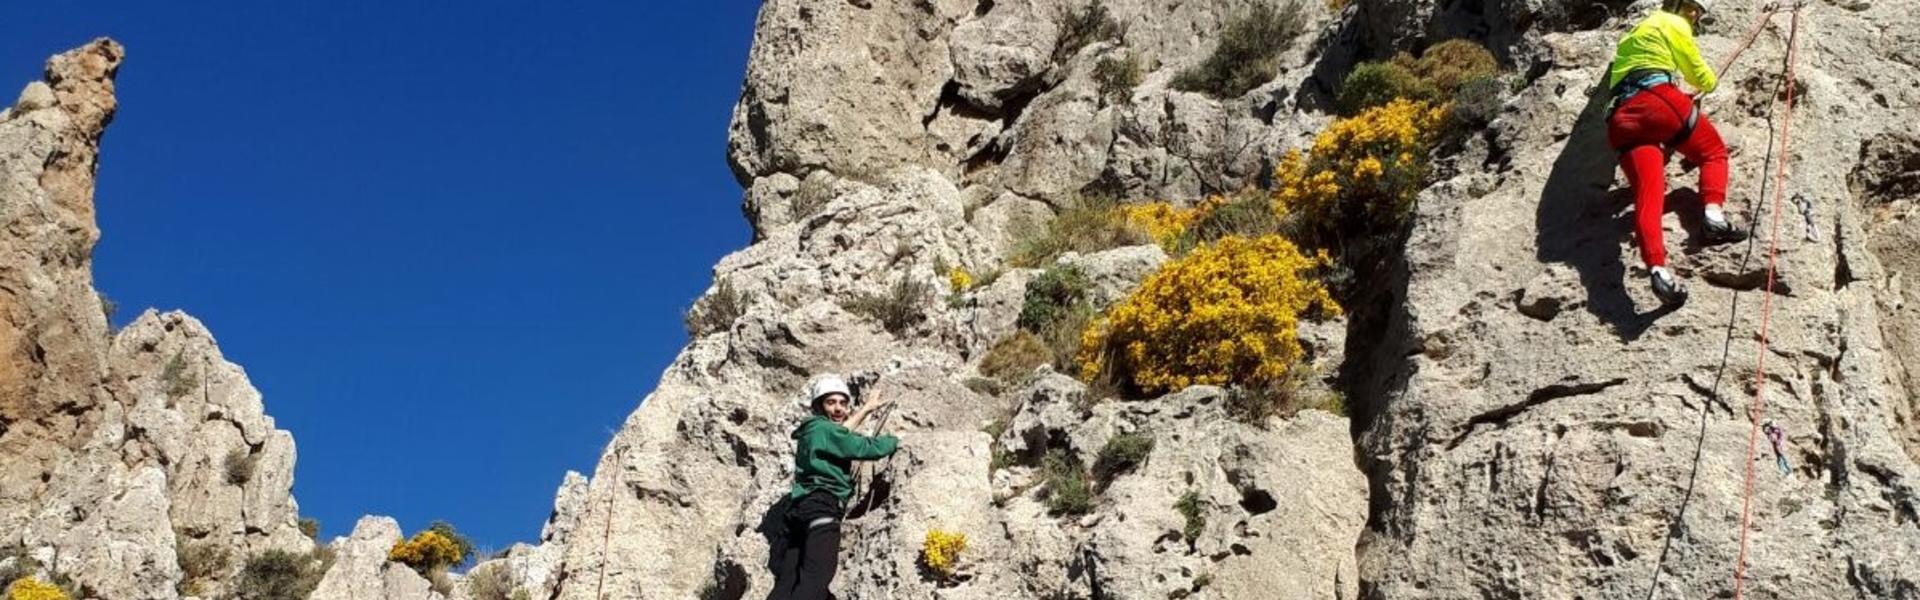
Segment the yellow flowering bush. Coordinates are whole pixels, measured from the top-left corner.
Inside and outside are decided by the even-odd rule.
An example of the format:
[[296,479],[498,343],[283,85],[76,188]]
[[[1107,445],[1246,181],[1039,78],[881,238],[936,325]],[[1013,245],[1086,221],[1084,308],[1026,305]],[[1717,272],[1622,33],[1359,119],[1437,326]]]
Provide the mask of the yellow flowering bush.
[[426,530],[418,533],[410,539],[398,542],[390,549],[388,560],[405,564],[423,574],[433,569],[458,564],[463,558],[459,545],[452,539],[433,530]]
[[963,267],[953,267],[947,274],[951,289],[955,292],[962,292],[971,288],[975,282],[974,276]]
[[929,570],[944,580],[953,577],[961,554],[967,547],[967,539],[963,533],[934,529],[928,531],[923,543],[922,560]]
[[1333,263],[1324,252],[1310,257],[1283,236],[1269,235],[1252,238],[1231,236],[1200,247],[1187,256],[1167,264],[1084,333],[1077,361],[1084,379],[1108,379],[1144,393],[1159,393],[1196,385],[1255,385],[1283,380],[1304,354],[1296,333],[1301,315],[1333,316],[1341,310],[1315,274]]
[[40,581],[32,577],[25,577],[15,581],[8,587],[7,600],[70,600],[64,591],[52,584]]
[[1397,224],[1408,214],[1426,175],[1426,159],[1448,115],[1449,106],[1399,99],[1348,118],[1336,120],[1318,135],[1308,152],[1288,151],[1275,168],[1275,202],[1286,212],[1297,212],[1319,228],[1341,228],[1360,226],[1367,230]]

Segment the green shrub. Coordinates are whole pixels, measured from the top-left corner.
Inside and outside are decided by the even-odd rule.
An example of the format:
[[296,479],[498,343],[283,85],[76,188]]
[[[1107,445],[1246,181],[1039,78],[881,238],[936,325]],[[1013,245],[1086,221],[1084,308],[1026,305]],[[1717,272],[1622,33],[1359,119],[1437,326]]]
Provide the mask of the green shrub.
[[1356,115],[1368,109],[1386,105],[1396,99],[1429,100],[1438,97],[1438,92],[1406,66],[1397,62],[1367,62],[1356,66],[1342,83],[1336,101],[1336,108],[1342,116]]
[[1017,236],[1018,242],[1009,261],[1013,266],[1030,268],[1050,264],[1061,255],[1068,252],[1089,253],[1152,242],[1145,233],[1128,221],[1118,202],[1099,196],[1080,196],[1070,203],[1052,219],[1042,224],[1028,224]]
[[1440,97],[1451,97],[1467,83],[1495,76],[1500,72],[1497,60],[1485,47],[1474,41],[1463,39],[1454,39],[1441,42],[1430,47],[1413,63],[1415,74],[1435,88]]
[[1228,389],[1224,408],[1229,416],[1240,422],[1262,426],[1270,416],[1289,417],[1304,409],[1319,409],[1345,416],[1346,410],[1344,396],[1335,391],[1308,386],[1309,376],[1306,369],[1298,369],[1277,381],[1261,385],[1237,385]]
[[1178,499],[1173,508],[1182,515],[1184,522],[1182,533],[1186,541],[1190,543],[1195,540],[1204,529],[1207,520],[1203,506],[1197,492],[1190,490]]
[[931,295],[932,286],[911,276],[903,275],[886,293],[861,295],[851,300],[846,307],[851,312],[869,317],[879,322],[888,332],[898,335],[923,317],[923,309],[926,299]]
[[449,523],[443,520],[435,520],[430,523],[426,531],[435,533],[451,541],[456,549],[458,560],[447,566],[459,566],[469,562],[476,556],[476,548],[470,538],[460,533]]
[[176,533],[176,561],[183,574],[175,590],[184,595],[202,595],[206,583],[219,577],[228,570],[231,560],[229,552],[224,548],[211,543],[196,543],[187,541],[186,536]]
[[171,400],[189,396],[198,385],[189,376],[187,362],[182,352],[176,351],[164,366],[161,376],[162,388]]
[[317,585],[332,561],[332,553],[319,551],[305,556],[277,549],[267,551],[249,558],[242,569],[240,577],[235,586],[234,596],[235,600],[305,600]]
[[1043,461],[1043,471],[1048,491],[1047,504],[1050,516],[1071,516],[1084,515],[1093,509],[1093,492],[1081,463],[1070,453],[1062,449],[1055,449],[1048,452]]
[[982,358],[979,368],[981,374],[1003,385],[1015,386],[1025,383],[1039,366],[1048,362],[1053,356],[1049,349],[1041,339],[1032,332],[1023,329],[1015,331],[992,346]]
[[1171,252],[1181,256],[1199,246],[1232,236],[1253,238],[1281,232],[1285,221],[1275,209],[1272,194],[1256,188],[1247,188],[1208,206],[1205,210],[1198,211],[1190,224],[1176,236]]
[[1454,107],[1451,113],[1454,126],[1468,129],[1484,127],[1497,117],[1505,102],[1508,87],[1496,77],[1489,76],[1467,82],[1454,94]]
[[684,315],[683,322],[690,338],[697,338],[706,334],[729,329],[735,321],[746,312],[747,298],[733,286],[730,280],[722,279],[716,285],[713,293],[697,301]]
[[1109,55],[1102,58],[1095,66],[1092,76],[1103,99],[1110,104],[1121,104],[1130,102],[1133,91],[1143,79],[1142,70],[1138,57],[1133,52],[1126,52],[1119,56]]
[[320,523],[317,519],[310,517],[301,517],[298,521],[299,530],[308,538],[317,542],[320,531]]
[[1091,282],[1082,269],[1075,265],[1067,264],[1055,264],[1030,281],[1026,287],[1023,305],[1017,323],[1020,328],[1033,332],[1042,332],[1079,311],[1086,310],[1088,292],[1091,287]]
[[1248,14],[1228,24],[1213,52],[1201,63],[1179,73],[1172,83],[1176,89],[1206,93],[1218,97],[1237,97],[1271,80],[1278,73],[1280,56],[1286,48],[1304,29],[1304,14],[1298,2],[1289,2],[1277,9],[1264,3],[1256,3]]
[[1125,34],[1124,28],[1112,18],[1109,12],[1099,0],[1093,0],[1079,9],[1070,12],[1062,23],[1060,32],[1052,55],[1053,63],[1063,63],[1070,59],[1086,46],[1099,41],[1119,41]]
[[1120,475],[1130,471],[1146,461],[1154,446],[1154,438],[1138,433],[1126,433],[1117,435],[1110,439],[1098,454],[1093,467],[1093,474],[1096,482],[1103,487],[1109,484]]
[[226,482],[232,485],[244,485],[249,482],[257,469],[258,455],[253,454],[244,449],[237,448],[229,451],[224,460],[224,467]]
[[790,197],[789,211],[792,221],[802,221],[824,209],[835,197],[835,193],[832,177],[822,175],[804,177]]

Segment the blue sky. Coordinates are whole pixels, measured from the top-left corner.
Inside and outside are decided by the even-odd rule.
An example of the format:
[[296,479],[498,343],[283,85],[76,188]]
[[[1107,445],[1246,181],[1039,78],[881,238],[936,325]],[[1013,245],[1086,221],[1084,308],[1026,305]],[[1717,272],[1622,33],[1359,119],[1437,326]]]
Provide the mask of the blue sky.
[[129,47],[118,81],[121,110],[104,138],[97,200],[104,237],[95,254],[96,285],[121,305],[120,324],[147,307],[186,310],[208,323],[229,359],[245,367],[279,426],[294,433],[299,451],[295,491],[304,513],[322,520],[325,535],[344,534],[362,513],[393,515],[409,532],[446,518],[487,548],[535,538],[565,469],[590,472],[601,448],[684,343],[680,312],[709,282],[712,263],[750,238],[724,156],[727,119],[738,93],[758,3],[722,2],[171,2],[11,2],[0,24],[0,84],[8,102],[52,54],[107,34]]

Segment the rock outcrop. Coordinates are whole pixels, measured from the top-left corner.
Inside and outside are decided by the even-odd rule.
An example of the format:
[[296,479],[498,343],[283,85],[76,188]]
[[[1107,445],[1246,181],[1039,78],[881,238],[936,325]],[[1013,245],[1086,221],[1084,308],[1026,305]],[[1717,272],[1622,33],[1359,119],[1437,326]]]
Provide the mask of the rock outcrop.
[[[1728,595],[1746,521],[1746,592],[1764,598],[1920,598],[1920,328],[1920,139],[1907,129],[1920,103],[1920,40],[1915,16],[1901,6],[1839,0],[1804,7],[1783,213],[1761,192],[1773,134],[1787,127],[1778,92],[1789,21],[1778,14],[1708,106],[1734,154],[1734,215],[1780,229],[1776,291],[1765,293],[1767,246],[1696,244],[1692,219],[1667,218],[1677,268],[1695,287],[1691,304],[1662,310],[1640,282],[1625,194],[1604,140],[1602,75],[1616,37],[1645,6],[1540,0],[1492,5],[1403,0],[1295,4],[1304,33],[1283,43],[1273,79],[1233,98],[1174,89],[1176,74],[1204,60],[1230,23],[1264,0],[895,2],[766,1],[727,140],[754,241],[718,263],[692,338],[606,448],[590,477],[567,474],[539,543],[518,545],[472,570],[536,598],[746,598],[766,595],[792,472],[790,432],[806,412],[798,390],[816,372],[850,373],[864,397],[898,400],[885,428],[905,440],[900,454],[865,470],[845,531],[838,591],[844,597],[1115,598],[1719,597]],[[264,414],[258,395],[191,316],[151,312],[112,334],[91,285],[92,181],[122,49],[104,40],[58,57],[0,121],[0,532],[100,598],[147,599],[230,592],[238,562],[197,576],[183,571],[178,552],[212,547],[234,555],[310,550],[290,494],[293,440]],[[1261,183],[1284,150],[1301,146],[1330,119],[1328,101],[1347,68],[1457,36],[1483,40],[1507,66],[1510,89],[1489,126],[1450,142],[1399,246],[1356,276],[1347,318],[1301,326],[1311,365],[1351,408],[1352,420],[1317,410],[1247,423],[1224,390],[1200,386],[1143,401],[1113,399],[1045,366],[1006,388],[977,374],[984,353],[1013,330],[1034,270],[1011,265],[1017,245],[1083,193],[1184,202]],[[385,558],[402,531],[392,519],[370,518],[327,546],[334,558],[313,597],[439,599],[428,580]],[[1090,276],[1096,305],[1121,299],[1169,257],[1145,245],[1064,256]],[[1087,506],[1059,509],[1050,460],[1095,465],[1120,436],[1152,445],[1094,482]],[[950,576],[923,562],[920,544],[935,530],[966,535],[969,547]],[[1757,407],[1786,430],[1787,471],[1777,471],[1747,412]],[[1737,27],[1761,18],[1760,1],[1722,0],[1718,19]],[[1736,34],[1708,30],[1699,41],[1710,58],[1732,51]],[[997,279],[954,290],[952,267]],[[1675,213],[1692,214],[1698,197],[1684,189],[1669,196]],[[1131,62],[1138,81],[1115,82],[1111,67]],[[473,596],[458,576],[449,598]],[[1755,325],[1771,310],[1764,346]]]

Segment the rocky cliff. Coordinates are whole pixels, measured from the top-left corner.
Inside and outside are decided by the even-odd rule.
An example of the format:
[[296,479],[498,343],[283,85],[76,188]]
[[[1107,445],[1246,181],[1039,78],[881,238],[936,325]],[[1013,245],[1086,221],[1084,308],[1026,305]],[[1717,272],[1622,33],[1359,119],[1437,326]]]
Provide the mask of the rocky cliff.
[[[999,0],[896,3],[769,0],[762,7],[728,147],[754,240],[718,264],[691,340],[609,444],[590,478],[568,474],[541,539],[474,568],[541,598],[745,598],[765,595],[805,380],[819,371],[855,374],[864,395],[899,401],[886,426],[905,440],[902,452],[861,477],[865,490],[847,524],[838,594],[858,598],[1235,598],[1686,597],[1731,595],[1743,511],[1751,524],[1745,592],[1764,598],[1920,598],[1920,401],[1919,324],[1920,140],[1908,127],[1920,110],[1920,28],[1906,6],[1835,0],[1801,9],[1791,121],[1779,90],[1792,19],[1775,13],[1709,106],[1734,152],[1733,214],[1762,225],[1755,246],[1693,243],[1689,189],[1675,192],[1667,229],[1693,302],[1663,310],[1644,288],[1630,237],[1631,206],[1603,140],[1601,78],[1615,39],[1643,9],[1618,2],[1366,0],[1286,5],[1298,29],[1271,58],[1274,76],[1236,96],[1183,91],[1173,84],[1261,1]],[[197,543],[240,554],[309,548],[289,494],[293,442],[262,413],[259,396],[190,316],[149,313],[119,333],[109,333],[88,273],[97,141],[111,114],[119,46],[102,41],[60,56],[0,119],[0,318],[0,531],[103,598],[174,598],[188,579],[176,554]],[[1486,43],[1508,71],[1490,123],[1447,145],[1405,231],[1356,273],[1349,316],[1301,331],[1319,382],[1343,395],[1350,418],[1314,409],[1249,421],[1234,411],[1235,392],[1206,385],[1130,401],[1044,367],[1006,387],[983,378],[987,350],[1013,333],[1035,269],[1014,265],[1014,247],[1083,194],[1190,204],[1207,195],[1267,184],[1278,158],[1329,123],[1334,90],[1354,63],[1461,37]],[[384,558],[401,531],[390,519],[368,518],[338,541],[314,598],[432,598],[426,580]],[[1123,297],[1170,259],[1145,242],[1060,257],[1087,274],[1097,303]],[[1120,438],[1152,438],[1135,466],[1100,482],[1083,514],[1058,515],[1052,461],[1093,465]],[[1700,45],[1712,60],[1728,55],[1765,10],[1758,1],[1725,0]],[[1791,471],[1775,472],[1764,440],[1757,449],[1750,512],[1743,506],[1755,395],[1785,432]],[[968,536],[958,572],[940,575],[920,559],[921,542],[934,529]],[[1789,126],[1785,198],[1806,197],[1777,215],[1760,186]],[[904,291],[914,309],[877,317],[858,302]],[[1779,220],[1778,286],[1762,292],[1772,220]],[[999,277],[968,287],[948,277],[954,265]],[[232,585],[234,565],[199,582],[212,597]],[[1756,327],[1765,302],[1772,316],[1764,350]],[[1113,84],[1122,58],[1137,70],[1126,86]]]

